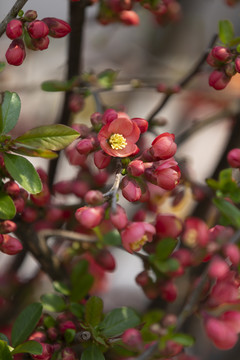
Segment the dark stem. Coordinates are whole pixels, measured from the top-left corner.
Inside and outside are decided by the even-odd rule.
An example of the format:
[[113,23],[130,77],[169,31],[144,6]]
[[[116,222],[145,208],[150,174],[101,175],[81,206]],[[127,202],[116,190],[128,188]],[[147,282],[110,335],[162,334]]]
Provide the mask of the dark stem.
[[[190,82],[190,81],[200,70],[202,66],[205,62],[209,52],[209,49],[213,46],[217,39],[218,35],[215,34],[211,40],[207,49],[198,61],[194,67],[178,84],[180,88],[182,88]],[[172,93],[170,94],[166,94],[161,101],[149,116],[148,119],[149,125],[153,125],[151,124],[154,118],[162,109],[167,103],[173,94]]]
[[29,0],[17,0],[9,12],[0,24],[0,37],[2,36],[6,29],[8,23],[14,18],[18,15],[18,13],[23,7],[27,2]]
[[[69,38],[68,49],[68,60],[67,79],[71,79],[72,77],[77,76],[81,73],[83,65],[82,53],[83,41],[83,37],[85,14],[85,9],[88,4],[86,0],[82,0],[78,2],[73,2],[69,1],[69,12],[71,31]],[[62,112],[60,118],[58,122],[60,124],[68,125],[70,120],[70,113],[68,105],[71,93],[66,91],[63,105]],[[51,161],[49,167],[49,185],[51,189],[52,187],[59,159],[58,158]]]

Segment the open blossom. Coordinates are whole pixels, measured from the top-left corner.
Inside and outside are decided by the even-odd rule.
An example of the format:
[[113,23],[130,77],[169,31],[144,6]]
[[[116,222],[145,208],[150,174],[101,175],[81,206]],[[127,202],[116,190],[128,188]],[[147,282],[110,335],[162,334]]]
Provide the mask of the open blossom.
[[150,224],[145,222],[131,222],[121,233],[122,243],[124,248],[129,252],[132,253],[135,251],[139,251],[146,242],[151,242],[152,238],[156,231],[153,225]]
[[139,138],[140,132],[139,128],[135,122],[124,116],[120,115],[119,117],[103,126],[100,131],[98,135],[98,139],[101,147],[104,152],[111,156],[116,157],[124,157],[131,156],[137,154],[139,150],[136,144]]

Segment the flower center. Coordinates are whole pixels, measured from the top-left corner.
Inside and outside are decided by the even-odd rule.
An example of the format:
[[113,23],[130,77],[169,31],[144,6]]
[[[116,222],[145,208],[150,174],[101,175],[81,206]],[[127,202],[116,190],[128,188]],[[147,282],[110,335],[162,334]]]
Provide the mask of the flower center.
[[198,233],[196,229],[189,229],[187,232],[184,242],[190,247],[195,247],[197,243],[197,239]]
[[130,245],[130,246],[133,251],[137,251],[141,249],[141,248],[148,240],[148,239],[147,235],[144,235],[140,240],[136,241]]
[[126,139],[120,134],[115,133],[117,134],[112,134],[110,138],[109,139],[110,147],[111,145],[112,149],[117,150],[124,149],[127,145]]

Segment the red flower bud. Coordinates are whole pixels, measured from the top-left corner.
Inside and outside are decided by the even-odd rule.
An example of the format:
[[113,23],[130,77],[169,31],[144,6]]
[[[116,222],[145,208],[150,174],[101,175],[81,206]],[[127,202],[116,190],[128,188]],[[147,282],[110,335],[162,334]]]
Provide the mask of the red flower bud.
[[216,279],[222,279],[227,275],[230,270],[229,267],[226,262],[221,258],[217,256],[212,259],[208,269],[208,274],[211,278]]
[[71,29],[70,25],[66,22],[60,19],[52,17],[48,17],[41,20],[48,26],[49,30],[49,36],[53,37],[54,38],[61,38],[65,36],[69,33],[70,33]]
[[97,264],[101,266],[104,270],[109,271],[114,271],[116,267],[116,263],[114,258],[110,251],[106,249],[103,249],[99,251],[95,257],[95,262],[96,260]]
[[240,150],[239,148],[235,148],[233,149],[228,152],[227,159],[230,166],[234,168],[240,168]]
[[83,139],[79,141],[76,147],[77,150],[80,154],[87,155],[92,151],[93,151],[94,147],[92,139]]
[[12,39],[12,40],[17,38],[21,36],[22,34],[22,22],[20,20],[14,19],[7,24],[6,30],[6,34],[8,37],[8,38]]
[[141,197],[142,194],[141,189],[137,183],[134,179],[130,179],[130,178],[126,176],[122,179],[121,186],[122,194],[128,201],[133,202],[138,201]]
[[76,330],[76,325],[70,320],[66,320],[68,321],[61,322],[59,325],[59,330],[61,334],[64,334],[67,329],[71,329]]
[[215,46],[212,50],[211,52],[213,57],[218,60],[222,62],[227,62],[231,57],[231,52],[226,48],[222,46]]
[[4,185],[4,189],[7,194],[14,197],[18,196],[20,192],[20,188],[18,184],[14,181],[11,180],[7,182]]
[[124,344],[134,349],[141,349],[141,348],[143,344],[142,336],[139,330],[138,330],[134,328],[130,328],[130,329],[125,330],[121,337]]
[[182,221],[174,215],[162,214],[158,214],[156,220],[156,226],[155,224],[157,235],[163,237],[170,237],[175,238],[179,236],[182,231],[183,227]]
[[101,150],[94,153],[94,162],[96,166],[98,169],[102,169],[106,168],[109,164],[112,158],[103,151]]
[[119,15],[120,21],[124,23],[126,25],[130,26],[134,26],[139,25],[139,18],[136,12],[131,10],[123,10],[125,11],[121,11]]
[[130,174],[131,175],[136,177],[140,176],[144,173],[145,169],[145,167],[143,161],[139,160],[134,160],[130,162],[127,168],[127,170]]
[[236,333],[228,324],[223,321],[213,317],[210,316],[205,319],[204,324],[206,332],[208,336],[213,342],[216,347],[223,350],[231,349],[236,343],[238,339],[238,337]]
[[49,344],[45,343],[41,343],[43,350],[41,355],[31,355],[34,360],[50,360],[52,356],[53,352],[52,346]]
[[72,191],[77,197],[84,198],[85,194],[89,191],[89,187],[88,183],[84,181],[77,180],[72,182]]
[[39,39],[32,39],[31,42],[34,48],[34,50],[39,50],[41,51],[47,49],[49,45],[49,40],[48,36],[44,36],[46,37],[43,37]]
[[22,213],[22,220],[28,223],[32,223],[33,222],[37,219],[38,215],[37,210],[31,207],[25,207]]
[[25,51],[25,47],[22,39],[17,39],[13,40],[8,49],[5,55],[6,57],[7,62],[11,65],[18,66],[22,64],[24,60],[26,55]]
[[238,266],[240,262],[240,251],[237,245],[235,244],[229,244],[231,243],[227,244],[223,247],[223,252],[225,256],[229,258],[233,265]]
[[147,131],[148,127],[148,121],[142,118],[132,118],[131,120],[136,123],[141,133],[145,133]]
[[36,11],[34,10],[29,10],[25,12],[24,16],[24,20],[28,21],[29,22],[34,21],[37,17],[38,15]]
[[147,271],[145,270],[143,271],[136,276],[135,280],[137,284],[141,286],[145,286],[149,283],[150,279]]
[[25,199],[23,197],[19,196],[13,199],[17,214],[18,213],[22,213],[24,209],[25,205]]
[[125,210],[119,205],[117,205],[116,211],[114,214],[111,210],[110,215],[110,219],[112,223],[115,227],[116,229],[121,230],[127,226],[128,220]]
[[30,335],[28,339],[29,340],[33,340],[41,343],[45,341],[46,341],[46,334],[44,332],[40,331],[36,331]]
[[35,20],[31,22],[28,25],[27,29],[30,36],[34,39],[38,39],[43,38],[47,36],[49,32],[49,29],[45,22],[39,20]]
[[46,220],[50,222],[56,222],[62,220],[64,217],[64,211],[62,209],[55,207],[51,207],[47,209],[46,214]]
[[102,192],[97,190],[91,190],[87,192],[84,198],[85,202],[91,205],[98,205],[104,202],[104,198]]
[[118,118],[118,113],[113,109],[107,109],[102,116],[102,120],[101,118],[103,124],[105,124],[109,123]]
[[102,221],[104,217],[104,209],[101,207],[85,207],[87,206],[80,208],[75,212],[75,216],[78,222],[83,226],[89,229],[93,228],[99,225]]
[[77,113],[81,111],[83,109],[84,105],[84,97],[80,94],[74,93],[70,95],[69,102],[69,108],[73,113]]
[[78,358],[73,349],[69,348],[66,348],[62,350],[61,355],[62,356],[61,359],[64,360],[77,360]]
[[9,220],[6,220],[0,223],[0,233],[2,234],[6,234],[12,232],[14,232],[17,228],[16,222],[15,224],[14,222]]
[[217,90],[221,90],[225,88],[227,86],[231,79],[223,72],[219,70],[215,70],[210,74],[209,79],[209,85],[212,87]]
[[178,184],[180,180],[181,173],[176,161],[169,159],[170,160],[160,161],[160,165],[154,170],[154,174],[153,174],[157,181],[158,186],[159,186],[166,190],[173,190]]
[[239,311],[229,310],[231,311],[227,311],[221,315],[220,319],[224,321],[224,323],[230,326],[236,333],[240,333],[240,313]]
[[238,73],[240,73],[240,56],[237,56],[235,60],[235,68]]
[[152,142],[152,146],[150,149],[151,154],[153,155],[156,160],[165,160],[170,158],[176,153],[177,147],[176,143],[174,142],[175,136],[172,134],[167,133],[163,133],[156,137],[154,141]]
[[9,235],[1,235],[2,239],[2,241],[0,245],[0,250],[4,253],[10,255],[14,255],[22,251],[23,247],[20,241],[17,239]]
[[45,183],[43,183],[42,186],[42,191],[40,193],[32,195],[31,193],[30,197],[33,203],[37,205],[38,206],[43,206],[47,204],[50,200],[50,196],[51,197],[48,185]]
[[161,297],[162,298],[168,302],[174,302],[177,297],[177,288],[175,284],[170,280],[160,285],[159,294]]

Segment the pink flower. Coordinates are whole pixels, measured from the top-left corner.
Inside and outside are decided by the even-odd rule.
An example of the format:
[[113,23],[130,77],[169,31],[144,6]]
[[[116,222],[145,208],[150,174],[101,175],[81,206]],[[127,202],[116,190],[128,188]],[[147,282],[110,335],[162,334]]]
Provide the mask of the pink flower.
[[176,143],[174,141],[175,137],[173,134],[167,133],[163,133],[156,137],[152,143],[152,146],[150,150],[151,154],[153,155],[156,160],[165,160],[171,158],[176,153],[177,147]]
[[151,242],[152,238],[156,231],[153,225],[150,224],[145,222],[131,222],[121,233],[122,243],[124,248],[129,252],[132,253],[135,251],[139,251],[146,242]]
[[166,160],[160,161],[160,165],[156,168],[154,172],[154,176],[156,177],[158,186],[159,186],[166,190],[173,190],[178,184],[180,180],[181,173],[176,161],[172,159],[170,159]]
[[136,123],[128,118],[121,115],[121,116],[103,126],[99,132],[98,137],[102,150],[109,155],[115,157],[124,157],[131,156],[137,154],[139,150],[136,144],[134,144],[138,141],[140,134],[140,130]]
[[102,221],[104,217],[104,209],[101,207],[100,206],[96,207],[89,207],[85,206],[76,210],[75,216],[78,222],[83,226],[89,229],[91,229],[99,225]]
[[223,350],[231,349],[236,343],[238,339],[238,337],[236,333],[230,325],[226,322],[220,319],[211,316],[207,316],[207,317],[204,322],[205,329],[208,336],[213,342],[216,347]]

